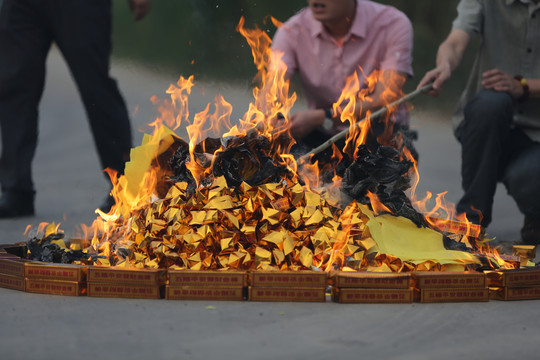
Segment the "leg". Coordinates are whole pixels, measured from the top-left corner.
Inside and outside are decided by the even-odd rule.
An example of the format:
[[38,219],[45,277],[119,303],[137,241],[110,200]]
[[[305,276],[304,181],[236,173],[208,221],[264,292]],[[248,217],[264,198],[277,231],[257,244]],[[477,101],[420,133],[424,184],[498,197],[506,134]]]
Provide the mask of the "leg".
[[534,142],[527,137],[521,130],[517,129],[513,131],[512,142],[512,147],[513,151],[503,174],[502,180],[506,187],[509,193],[515,200],[520,210],[525,216],[525,224],[521,231],[521,235],[524,242],[536,245],[540,243],[540,143]]
[[67,62],[81,95],[88,116],[98,153],[103,169],[110,168],[122,174],[132,146],[130,122],[125,104],[116,83],[109,75],[109,59],[111,51],[111,7],[110,0],[52,0],[51,15],[53,19],[53,30],[55,39]]
[[[487,226],[491,220],[493,199],[500,174],[502,158],[512,123],[513,109],[513,103],[511,97],[505,93],[485,90],[478,93],[474,99],[466,106],[464,114],[465,118],[464,122],[460,127],[457,134],[462,146],[462,186],[465,193],[457,205],[457,212],[465,213],[470,221]],[[479,209],[481,216],[477,213]]]
[[41,9],[31,0],[5,0],[0,17],[0,121],[2,148],[2,155],[0,159],[0,180],[3,194],[0,203],[0,217],[7,217],[33,214],[34,189],[31,172],[31,165],[37,144],[37,134],[38,104],[43,91],[45,74],[45,62],[51,41]]

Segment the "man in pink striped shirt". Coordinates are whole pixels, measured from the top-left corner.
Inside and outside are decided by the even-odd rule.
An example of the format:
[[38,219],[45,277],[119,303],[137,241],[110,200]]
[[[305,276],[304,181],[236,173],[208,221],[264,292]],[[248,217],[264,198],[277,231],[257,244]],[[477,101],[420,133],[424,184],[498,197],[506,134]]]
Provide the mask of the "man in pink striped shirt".
[[[307,104],[309,109],[294,113],[291,118],[291,134],[310,147],[315,147],[344,127],[338,119],[338,114],[334,114],[332,106],[339,98],[347,78],[356,72],[361,85],[366,86],[365,80],[374,71],[379,71],[379,80],[370,94],[369,99],[360,103],[355,110],[356,120],[361,119],[368,110],[374,111],[393,99],[383,99],[381,95],[385,89],[384,80],[396,75],[402,75],[402,80],[412,76],[412,63],[413,32],[411,23],[403,13],[392,7],[365,0],[308,0],[308,6],[283,24],[278,30],[273,40],[272,50],[283,53],[282,59],[287,67],[287,75],[299,74]],[[399,123],[407,123],[407,115],[403,111],[392,119]],[[400,81],[394,84],[399,91],[405,81]]]

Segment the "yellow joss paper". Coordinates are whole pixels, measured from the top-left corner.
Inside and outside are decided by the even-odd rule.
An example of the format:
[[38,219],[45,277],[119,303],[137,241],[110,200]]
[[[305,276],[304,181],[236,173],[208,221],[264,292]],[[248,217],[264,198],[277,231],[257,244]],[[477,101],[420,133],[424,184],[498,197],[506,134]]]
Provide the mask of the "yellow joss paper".
[[233,202],[230,196],[226,195],[225,196],[221,196],[215,197],[208,202],[204,207],[206,209],[210,209],[225,210],[230,209],[234,207]]
[[208,252],[208,254],[204,259],[202,262],[202,264],[205,268],[209,268],[211,266],[213,257],[211,253],[210,255]]
[[197,233],[202,237],[200,238],[205,238],[209,235],[213,234],[213,229],[209,226],[207,225],[203,225],[197,229]]
[[220,176],[215,178],[214,179],[212,185],[212,190],[216,190],[220,191],[226,188],[228,188],[228,185],[226,180],[224,176]]
[[317,207],[321,205],[321,196],[318,194],[311,192],[305,192],[306,206],[307,207]]
[[201,254],[198,252],[189,257],[188,258],[189,261],[197,262],[201,261]]
[[271,208],[267,208],[263,207],[262,210],[262,218],[263,222],[264,220],[268,221],[271,225],[274,225],[279,223],[279,215],[282,213],[279,211]]
[[124,260],[120,262],[116,264],[115,263],[115,267],[121,267],[128,268],[132,266],[130,262],[125,260]]
[[283,196],[284,193],[282,184],[276,183],[266,183],[268,184],[264,184],[260,187],[262,187],[280,196]]
[[203,238],[199,233],[187,233],[182,236],[182,237],[185,242],[193,244],[194,243],[201,241]]
[[378,245],[377,244],[372,238],[369,237],[361,240],[360,241],[360,242],[366,250],[369,250],[374,248]]
[[316,210],[305,223],[305,225],[311,225],[318,224],[322,222],[324,218],[324,216],[321,211],[317,210]]
[[356,251],[353,255],[354,260],[360,261],[363,260],[365,252],[363,251],[358,251],[357,253]]
[[230,247],[232,243],[233,238],[231,237],[227,238],[223,238],[220,240],[221,250],[224,250]]
[[303,207],[299,207],[289,214],[289,215],[295,228],[300,226],[300,220],[302,219],[302,215],[304,211],[304,209]]
[[167,209],[163,215],[169,222],[175,221],[176,220],[176,216],[180,210],[180,209],[173,207],[171,207]]
[[272,231],[263,238],[264,241],[270,242],[275,244],[279,246],[279,245],[283,243],[283,235],[281,231]]
[[190,225],[202,225],[204,222],[206,218],[207,212],[205,211],[191,211],[192,221],[191,219]]
[[248,225],[243,225],[240,231],[246,234],[251,234],[255,233],[256,229],[256,226]]
[[329,218],[333,218],[333,216],[332,212],[331,212],[329,207],[325,206],[322,210],[325,217]]
[[172,185],[169,189],[164,199],[169,200],[171,199],[176,198],[184,194],[186,189],[187,189],[187,183],[185,182],[180,182],[182,183],[177,183]]
[[255,208],[252,198],[249,198],[244,205],[245,210],[248,212],[254,212]]
[[134,254],[135,258],[136,263],[137,262],[141,262],[145,261],[147,257],[146,255],[135,252]]
[[265,262],[270,263],[272,254],[271,252],[265,249],[260,247],[256,247],[255,254],[255,260],[258,262]]
[[324,243],[328,243],[330,239],[328,233],[328,232],[324,227],[320,227],[311,237],[311,240],[314,246],[314,247],[318,247],[320,245]]
[[145,134],[141,145],[131,150],[130,157],[130,161],[126,163],[124,178],[127,194],[120,193],[121,198],[129,195],[130,199],[123,199],[125,203],[129,203],[137,195],[146,176],[150,173],[149,169],[154,158],[168,149],[174,142],[178,138],[175,133],[165,126],[159,126],[153,135]]
[[308,219],[309,218],[317,211],[318,211],[316,207],[310,206],[306,206],[304,209],[302,216],[304,219]]
[[460,264],[448,264],[444,266],[444,271],[457,272],[467,271],[466,270],[466,265]]
[[69,249],[72,250],[76,251],[79,250],[83,250],[85,241],[84,239],[76,239],[72,238],[68,241],[70,242]]
[[340,222],[333,220],[328,220],[326,223],[328,227],[332,228],[335,232],[340,226]]
[[51,244],[55,244],[59,246],[62,249],[67,249],[67,247],[63,239],[59,239],[57,240],[53,240],[52,239]]
[[283,250],[285,255],[287,255],[293,251],[295,244],[294,240],[288,231],[282,230],[283,238]]
[[272,252],[275,261],[277,265],[281,264],[285,259],[285,257],[284,252],[278,249],[274,249]]
[[240,264],[240,259],[244,256],[240,257],[235,253],[231,254],[230,254],[227,260],[227,265],[232,268],[238,268]]
[[292,196],[291,199],[293,206],[297,206],[301,203],[304,198],[305,194],[304,190],[302,186],[298,184],[295,184],[290,190]]
[[345,246],[343,251],[346,256],[348,256],[355,253],[361,247],[354,245],[349,244]]
[[464,252],[444,249],[442,234],[428,228],[419,228],[410,220],[403,217],[398,217],[387,214],[376,216],[366,207],[361,204],[360,209],[370,219],[367,224],[373,239],[377,244],[378,249],[380,253],[387,254],[400,258],[403,261],[407,261],[415,264],[419,264],[426,261],[431,261],[442,264],[453,264],[478,263],[478,260],[471,254]]
[[165,229],[167,227],[167,223],[163,220],[157,219],[155,219],[152,223],[150,232],[151,231],[153,233],[158,232]]
[[238,218],[233,214],[227,211],[222,211],[222,213],[226,215],[227,218],[237,230],[238,229],[240,228],[240,224]]
[[155,269],[159,268],[159,265],[157,260],[155,259],[150,261],[147,261],[145,264],[146,267],[150,268]]
[[304,246],[301,250],[299,256],[299,258],[303,266],[309,268],[312,266],[313,262],[313,252],[308,248]]
[[98,258],[95,263],[95,265],[100,266],[111,266],[110,261],[108,259],[102,258]]
[[369,266],[367,269],[367,271],[374,272],[392,272],[392,270],[386,263],[382,263],[381,265],[376,267],[374,266]]
[[246,182],[242,182],[240,185],[240,188],[243,193],[247,193],[248,191],[252,189],[252,187],[248,184]]
[[55,234],[57,230],[56,229],[56,224],[53,222],[46,226],[44,233],[44,238],[48,237],[50,235]]

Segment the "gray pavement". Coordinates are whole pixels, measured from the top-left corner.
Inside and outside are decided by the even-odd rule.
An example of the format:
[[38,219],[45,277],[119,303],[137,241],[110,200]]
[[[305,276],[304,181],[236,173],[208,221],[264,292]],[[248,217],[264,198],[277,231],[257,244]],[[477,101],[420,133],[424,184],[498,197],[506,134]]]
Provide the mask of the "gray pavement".
[[[320,359],[339,356],[386,359],[412,359],[457,358],[496,359],[509,357],[536,357],[540,350],[538,301],[448,304],[372,305],[343,305],[332,303],[274,303],[113,299],[64,297],[24,293],[0,288],[0,307],[2,311],[0,330],[1,359],[89,359],[93,358],[168,359],[248,358],[267,359]],[[94,210],[105,196],[107,184],[102,177],[82,106],[68,72],[54,50],[49,59],[47,86],[41,106],[40,140],[34,165],[34,175],[37,191],[36,217],[0,221],[0,244],[26,240],[22,233],[28,224],[36,226],[41,222],[60,222],[68,235],[74,232],[78,224],[92,222]],[[419,193],[448,191],[447,200],[456,201],[460,194],[459,175],[459,149],[451,133],[448,115],[429,108],[416,108],[412,114],[412,125],[419,129],[420,177]],[[168,84],[176,82],[178,75],[147,69],[127,62],[114,62],[112,71],[125,95],[134,123],[136,144],[140,142],[145,125],[156,115],[149,99],[153,95],[164,97]],[[500,187],[497,194],[493,224],[488,230],[489,235],[501,241],[518,241],[522,219],[514,203]],[[245,110],[251,95],[247,87],[215,84],[198,84],[190,98],[193,111],[199,111],[220,92],[235,108],[232,118],[238,118]]]

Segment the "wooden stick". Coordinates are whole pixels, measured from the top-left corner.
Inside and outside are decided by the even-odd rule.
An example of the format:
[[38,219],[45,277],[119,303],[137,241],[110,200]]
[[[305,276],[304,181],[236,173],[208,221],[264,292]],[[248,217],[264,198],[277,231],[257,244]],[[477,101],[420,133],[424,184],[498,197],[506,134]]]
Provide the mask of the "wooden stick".
[[[359,127],[360,125],[368,119],[374,119],[386,113],[391,109],[397,107],[403,103],[417,96],[418,94],[427,92],[432,89],[432,84],[428,84],[418,89],[383,107],[377,111],[364,118],[358,122],[356,122],[353,126]],[[350,130],[350,128],[346,129],[335,135],[316,148],[310,152],[300,157],[298,160],[302,162],[308,160],[311,156],[319,153],[323,151],[339,140],[346,137]]]

